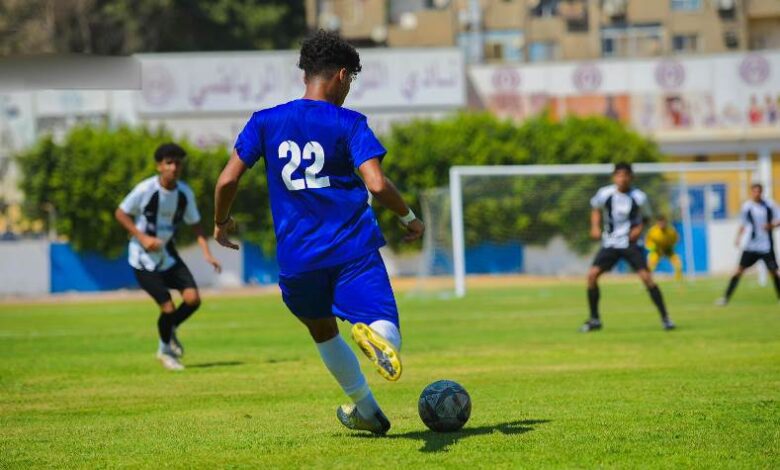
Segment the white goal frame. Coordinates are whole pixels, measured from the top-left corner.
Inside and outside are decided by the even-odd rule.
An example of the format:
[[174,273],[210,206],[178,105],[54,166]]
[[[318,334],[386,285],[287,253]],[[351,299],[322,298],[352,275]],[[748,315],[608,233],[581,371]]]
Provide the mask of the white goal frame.
[[[466,176],[531,176],[582,175],[609,175],[613,170],[614,164],[562,164],[560,165],[509,165],[479,166],[452,166],[449,171],[449,184],[451,204],[451,224],[455,293],[455,297],[464,297],[466,293],[465,241],[463,215],[462,178]],[[767,188],[772,188],[771,166],[765,165],[760,161],[744,161],[673,163],[632,163],[634,173],[676,173],[682,175],[693,172],[723,172],[736,171],[755,172],[758,180]],[[687,256],[692,256],[692,238],[690,233],[685,233]],[[682,187],[687,187],[685,178],[681,178]],[[688,217],[690,211],[684,210],[683,217]],[[687,198],[683,198],[683,204],[687,205]],[[685,226],[690,227],[690,223],[684,221]]]

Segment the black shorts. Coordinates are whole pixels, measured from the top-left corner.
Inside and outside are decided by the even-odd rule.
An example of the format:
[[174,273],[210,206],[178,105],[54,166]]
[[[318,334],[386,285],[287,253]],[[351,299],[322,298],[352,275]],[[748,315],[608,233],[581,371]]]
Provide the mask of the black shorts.
[[774,252],[773,250],[766,253],[762,253],[753,251],[743,251],[739,264],[741,268],[748,268],[752,266],[761,259],[764,263],[769,271],[778,271],[778,266]]
[[182,261],[178,261],[174,266],[167,270],[158,272],[134,269],[136,278],[141,288],[145,291],[160,305],[171,300],[169,289],[174,289],[180,291],[189,288],[197,288],[195,281],[189,269]]
[[635,271],[643,270],[647,270],[647,266],[644,251],[637,245],[631,245],[626,248],[601,248],[595,258],[592,265],[598,267],[604,271],[610,271],[620,259],[624,259]]

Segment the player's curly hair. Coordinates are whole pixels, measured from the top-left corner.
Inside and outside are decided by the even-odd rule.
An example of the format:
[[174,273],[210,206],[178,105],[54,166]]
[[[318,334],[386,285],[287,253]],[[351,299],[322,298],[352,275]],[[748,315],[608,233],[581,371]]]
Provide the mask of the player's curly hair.
[[298,66],[305,72],[306,77],[311,77],[319,75],[331,76],[341,68],[345,68],[353,76],[361,71],[360,57],[354,47],[337,34],[320,29],[302,42]]

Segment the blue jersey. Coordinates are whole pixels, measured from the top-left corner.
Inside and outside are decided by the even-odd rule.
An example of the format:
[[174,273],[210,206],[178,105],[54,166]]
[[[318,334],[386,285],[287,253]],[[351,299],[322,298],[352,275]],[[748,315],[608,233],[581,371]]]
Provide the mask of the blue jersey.
[[235,149],[239,157],[250,168],[259,158],[264,157],[272,213],[277,241],[277,259],[282,273],[299,273],[338,265],[372,252],[385,244],[373,211],[369,204],[369,196],[364,184],[354,170],[371,158],[383,158],[386,151],[368,126],[366,117],[359,113],[322,101],[300,99],[254,113],[237,139]]

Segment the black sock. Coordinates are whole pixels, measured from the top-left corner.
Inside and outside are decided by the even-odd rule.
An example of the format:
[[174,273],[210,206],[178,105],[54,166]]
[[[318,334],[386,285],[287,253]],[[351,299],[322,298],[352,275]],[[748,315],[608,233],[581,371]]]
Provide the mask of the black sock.
[[662,294],[658,286],[654,284],[654,286],[647,289],[653,302],[656,306],[663,320],[664,319],[668,319],[668,314],[664,302]]
[[780,276],[778,276],[778,274],[773,272],[772,275],[777,296],[780,298]]
[[173,328],[174,326],[174,314],[170,313],[161,313],[157,323],[159,336],[162,342],[167,345],[170,342]]
[[182,302],[173,315],[174,317],[174,325],[177,327],[185,321],[199,308],[199,304],[194,305],[190,305],[184,302]]
[[592,288],[588,288],[587,292],[588,296],[588,300],[590,309],[590,319],[599,321],[599,316],[598,307],[600,296],[600,291],[598,286]]
[[727,290],[725,294],[725,299],[728,301],[732,295],[736,288],[739,282],[741,276],[735,275],[730,280]]

